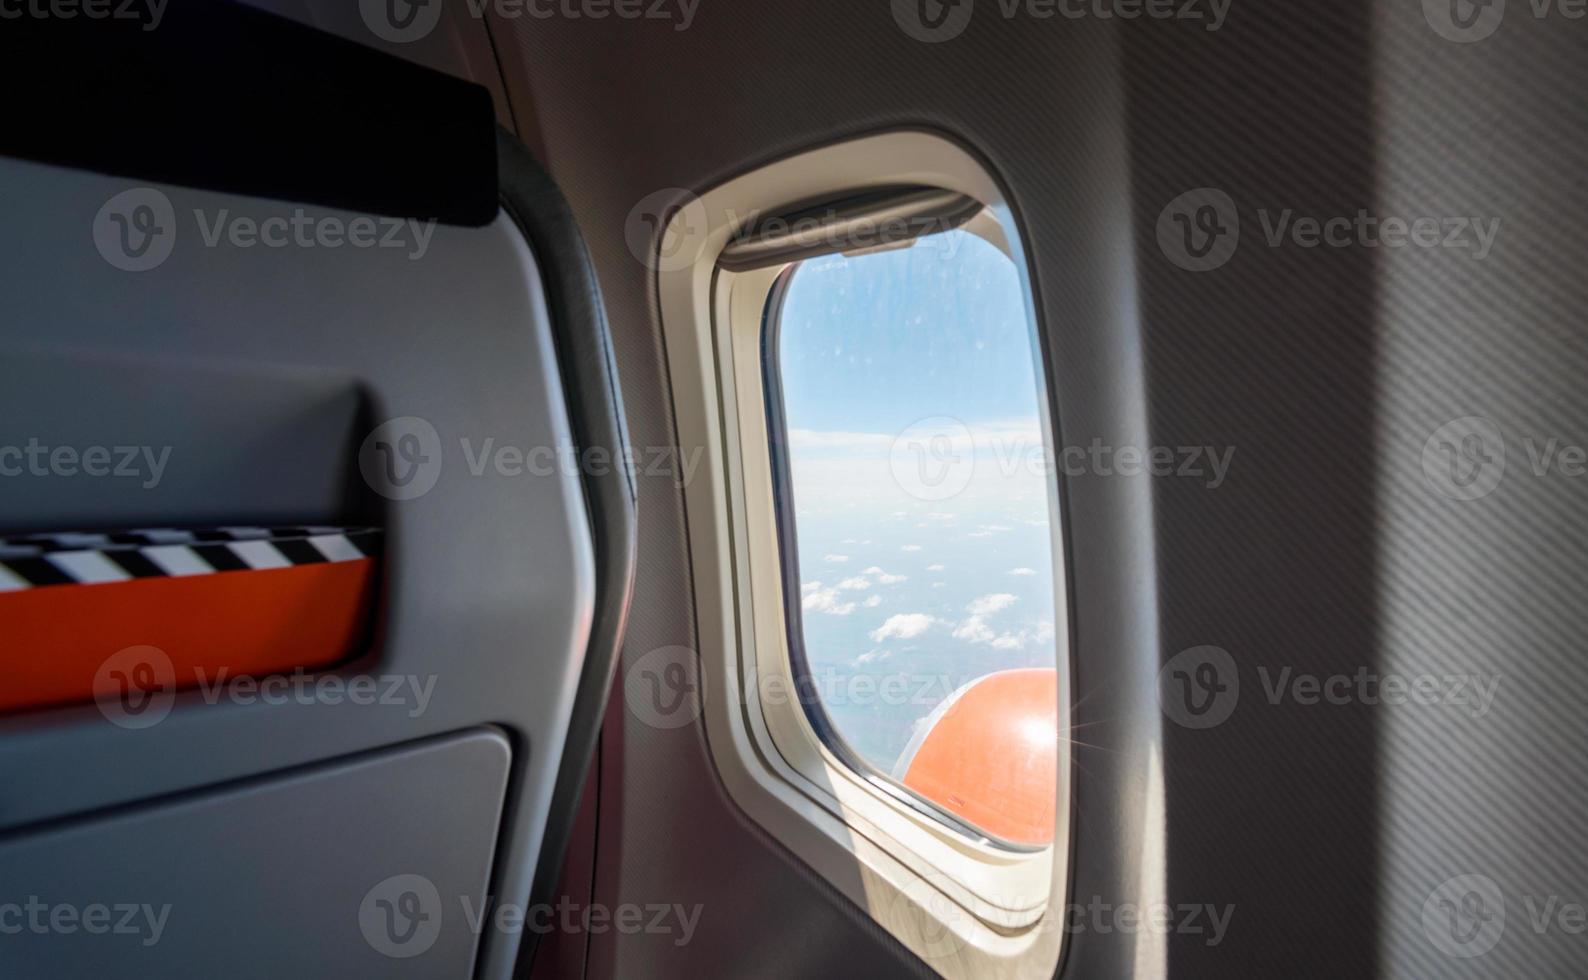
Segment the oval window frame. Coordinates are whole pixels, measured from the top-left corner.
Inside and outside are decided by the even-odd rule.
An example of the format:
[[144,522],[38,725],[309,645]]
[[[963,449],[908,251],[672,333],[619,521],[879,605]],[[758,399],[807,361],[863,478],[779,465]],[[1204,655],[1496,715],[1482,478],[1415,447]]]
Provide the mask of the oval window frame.
[[[1060,751],[1054,844],[1036,854],[1017,854],[968,838],[864,781],[817,738],[801,708],[790,702],[782,583],[766,479],[764,397],[759,389],[761,322],[778,268],[729,273],[716,265],[723,248],[756,217],[779,207],[905,184],[953,189],[982,201],[1017,260],[1031,328],[1040,333],[1028,256],[1019,244],[1019,225],[989,168],[958,144],[935,133],[909,130],[874,135],[801,153],[730,180],[695,199],[684,193],[657,241],[669,243],[665,259],[657,261],[657,286],[681,452],[701,459],[684,491],[696,607],[706,743],[726,790],[747,815],[941,974],[970,977],[1030,972],[1051,975],[1062,954],[1070,871],[1074,798],[1070,754]],[[1068,732],[1073,671],[1068,555],[1061,535],[1053,551],[1061,735]],[[1051,388],[1042,404],[1045,439],[1056,445]],[[1050,480],[1050,512],[1064,513],[1056,501],[1063,485]],[[782,685],[783,698],[766,698],[768,679]]]

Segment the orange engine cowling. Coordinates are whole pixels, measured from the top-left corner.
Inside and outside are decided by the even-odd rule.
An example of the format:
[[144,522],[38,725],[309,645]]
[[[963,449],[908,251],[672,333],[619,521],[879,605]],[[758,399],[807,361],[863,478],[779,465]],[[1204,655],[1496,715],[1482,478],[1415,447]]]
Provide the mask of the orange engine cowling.
[[1052,843],[1056,816],[1058,731],[1057,719],[1058,679],[1055,669],[1019,669],[990,674],[964,685],[934,710],[900,758],[893,774],[902,784],[992,836],[1010,843],[1039,846]]

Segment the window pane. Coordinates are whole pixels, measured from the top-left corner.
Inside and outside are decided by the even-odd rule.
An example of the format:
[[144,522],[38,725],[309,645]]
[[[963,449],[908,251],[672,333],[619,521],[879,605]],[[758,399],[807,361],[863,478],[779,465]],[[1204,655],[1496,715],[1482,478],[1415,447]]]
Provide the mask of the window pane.
[[817,725],[842,756],[878,770],[994,837],[1018,843],[1045,843],[1052,837],[1056,749],[1056,626],[1047,470],[1039,408],[1041,390],[1021,282],[1012,260],[982,238],[958,231],[924,237],[908,248],[862,256],[813,258],[796,268],[785,288],[767,368],[781,390],[786,466],[784,535],[796,541],[790,572],[800,597],[792,641]]

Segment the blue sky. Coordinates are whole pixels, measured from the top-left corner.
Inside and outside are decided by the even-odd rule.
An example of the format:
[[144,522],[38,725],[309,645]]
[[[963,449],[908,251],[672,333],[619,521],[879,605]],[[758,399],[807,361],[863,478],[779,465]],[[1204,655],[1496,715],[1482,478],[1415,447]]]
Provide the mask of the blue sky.
[[1021,286],[1014,265],[994,246],[966,232],[951,232],[918,241],[914,247],[857,258],[830,256],[807,262],[797,270],[782,311],[781,366],[788,412],[803,428],[846,431],[862,421],[878,432],[897,432],[924,416],[951,415],[966,421],[1035,418],[1037,389]]
[[[779,344],[796,514],[806,650],[829,713],[848,741],[873,764],[888,772],[923,717],[962,683],[1000,669],[1054,665],[1056,624],[1050,528],[1030,330],[1017,271],[997,247],[961,231],[921,239],[911,248],[852,258],[834,256],[808,261],[794,273],[783,308]],[[904,469],[898,436],[926,418],[932,428],[954,433],[943,445],[966,475],[963,488],[949,495],[922,494]],[[855,678],[890,683],[887,696]]]

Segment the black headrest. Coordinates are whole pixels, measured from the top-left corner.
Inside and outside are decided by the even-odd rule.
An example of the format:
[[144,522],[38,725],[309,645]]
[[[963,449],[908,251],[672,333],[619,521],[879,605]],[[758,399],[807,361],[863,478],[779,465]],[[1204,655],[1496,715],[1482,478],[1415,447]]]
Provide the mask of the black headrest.
[[0,25],[0,154],[137,179],[461,225],[487,225],[498,212],[495,116],[487,89],[245,6],[216,0],[117,0],[103,4],[81,4],[73,18],[56,16],[50,4],[18,5]]

